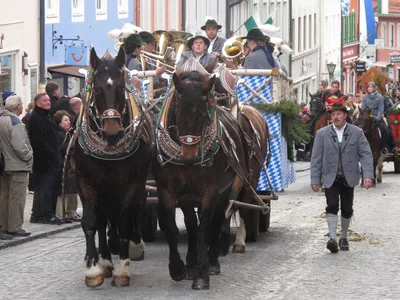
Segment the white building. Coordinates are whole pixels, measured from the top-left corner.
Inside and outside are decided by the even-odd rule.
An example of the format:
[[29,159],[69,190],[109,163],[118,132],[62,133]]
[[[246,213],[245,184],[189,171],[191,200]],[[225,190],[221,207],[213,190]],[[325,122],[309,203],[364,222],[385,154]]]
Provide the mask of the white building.
[[321,51],[320,70],[321,80],[329,80],[329,74],[327,68],[327,64],[332,63],[336,65],[335,71],[333,77],[334,80],[340,80],[341,72],[340,68],[341,64],[340,61],[341,57],[341,11],[340,0],[323,0],[320,5],[320,31]]
[[15,0],[11,1],[7,0],[0,0],[0,94],[4,90],[9,89],[21,96],[25,106],[30,102],[37,93],[38,89],[38,71],[39,49],[39,40],[38,3],[37,1]]
[[321,31],[320,4],[325,1],[313,0],[307,1],[292,1],[291,37],[292,47],[293,51],[292,58],[292,73],[294,92],[297,103],[306,102],[309,100],[309,93],[315,93],[317,89],[320,76],[320,29]]

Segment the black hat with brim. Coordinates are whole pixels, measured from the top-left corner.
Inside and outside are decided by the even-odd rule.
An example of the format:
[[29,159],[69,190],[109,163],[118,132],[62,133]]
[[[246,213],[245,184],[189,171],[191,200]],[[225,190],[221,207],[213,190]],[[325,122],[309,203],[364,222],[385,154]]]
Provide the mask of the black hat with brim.
[[271,39],[270,38],[262,33],[260,29],[254,28],[253,27],[243,39],[244,39],[258,40],[267,42]]
[[349,113],[350,108],[347,107],[341,103],[334,103],[331,108],[330,107],[327,111],[329,112],[342,111],[345,113]]
[[195,35],[195,36],[190,38],[188,42],[188,48],[191,49],[193,44],[195,40],[200,38],[203,39],[203,40],[207,46],[207,50],[210,45],[210,42],[208,38],[202,35]]
[[205,30],[208,27],[217,27],[219,29],[223,28],[222,27],[222,25],[220,25],[213,19],[208,19],[205,24],[201,28],[201,30]]
[[156,40],[154,36],[149,32],[145,31],[141,31],[139,34],[141,38],[144,43],[155,42],[156,42]]
[[138,34],[130,34],[124,41],[124,43],[125,47],[129,47],[131,48],[136,47],[140,47],[144,44],[142,39],[140,35]]

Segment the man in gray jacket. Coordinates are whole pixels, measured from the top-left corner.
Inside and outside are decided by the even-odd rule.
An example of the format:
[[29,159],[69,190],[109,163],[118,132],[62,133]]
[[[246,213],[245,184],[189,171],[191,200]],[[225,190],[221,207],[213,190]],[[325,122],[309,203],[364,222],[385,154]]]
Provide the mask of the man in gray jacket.
[[17,117],[23,112],[23,104],[21,98],[17,95],[8,97],[5,106],[5,110],[0,119],[0,149],[4,156],[5,160],[5,169],[0,178],[0,224],[3,231],[3,238],[5,232],[12,237],[25,237],[31,234],[22,229],[23,219],[26,197],[28,173],[32,171],[33,157],[33,153],[25,127],[21,120]]
[[207,52],[208,47],[210,46],[210,42],[207,37],[200,34],[198,34],[188,40],[188,48],[192,50],[190,51],[183,52],[181,57],[177,65],[176,70],[178,71],[189,58],[192,57],[196,59],[209,73],[213,73],[212,72],[216,66],[217,58],[213,55]]
[[201,28],[201,30],[205,31],[210,42],[210,45],[207,52],[217,57],[219,57],[221,54],[223,46],[226,40],[223,38],[217,36],[218,32],[222,27],[222,25],[218,24],[215,19],[209,18],[206,22]]
[[346,123],[346,119],[348,112],[346,107],[339,103],[335,103],[330,111],[333,124],[325,127],[317,131],[312,152],[311,165],[311,183],[313,191],[319,192],[322,183],[325,188],[327,221],[330,234],[330,238],[327,244],[327,248],[333,253],[338,253],[338,245],[336,239],[336,233],[338,222],[339,200],[341,211],[341,231],[339,243],[340,250],[349,250],[349,245],[347,239],[347,234],[353,212],[354,187],[359,183],[360,174],[359,161],[361,164],[364,181],[364,185],[367,189],[372,186],[374,176],[373,167],[373,158],[369,144],[362,130],[356,126]]

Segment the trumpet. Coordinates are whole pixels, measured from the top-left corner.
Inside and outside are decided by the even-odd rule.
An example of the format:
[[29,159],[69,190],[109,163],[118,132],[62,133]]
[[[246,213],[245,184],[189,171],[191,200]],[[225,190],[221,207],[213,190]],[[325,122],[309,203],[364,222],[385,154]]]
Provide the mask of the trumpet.
[[243,55],[244,49],[243,42],[244,36],[235,36],[226,40],[223,46],[222,51],[222,55],[228,59],[232,59],[234,64],[237,66],[241,63],[241,58]]

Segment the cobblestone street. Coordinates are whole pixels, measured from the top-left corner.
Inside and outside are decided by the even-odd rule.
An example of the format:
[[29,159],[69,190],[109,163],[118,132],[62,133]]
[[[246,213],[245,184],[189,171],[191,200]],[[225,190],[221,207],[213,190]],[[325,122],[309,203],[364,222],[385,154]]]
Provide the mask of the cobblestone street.
[[[312,193],[309,183],[309,173],[307,169],[297,173],[297,183],[289,187],[272,206],[270,231],[261,235],[258,243],[248,243],[245,255],[231,254],[220,259],[222,275],[211,277],[211,287],[209,291],[192,291],[190,281],[175,282],[170,279],[168,271],[168,247],[161,233],[155,243],[147,243],[144,261],[130,263],[131,285],[125,288],[111,287],[111,279],[107,279],[99,289],[91,290],[86,287],[84,281],[84,267],[85,241],[81,228],[48,236],[19,245],[0,250],[0,299],[160,299],[346,299],[399,299],[400,290],[399,259],[398,251],[400,244],[399,234],[400,216],[398,190],[398,175],[394,174],[392,164],[385,164],[383,183],[367,191],[357,186],[355,193],[355,217],[350,227],[350,251],[332,255],[326,248],[328,230],[323,216],[325,206],[323,194]],[[186,244],[183,240],[180,245],[182,258],[186,253]],[[183,222],[179,214],[182,241],[185,237]]]

